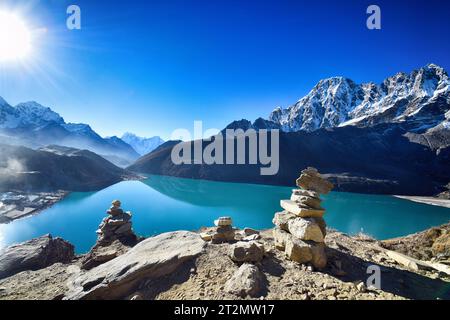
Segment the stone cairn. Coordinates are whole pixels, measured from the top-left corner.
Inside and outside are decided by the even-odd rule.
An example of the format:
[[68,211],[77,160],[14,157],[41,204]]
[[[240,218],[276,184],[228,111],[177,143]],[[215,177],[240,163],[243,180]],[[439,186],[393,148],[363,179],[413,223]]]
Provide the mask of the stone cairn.
[[232,225],[232,217],[221,217],[213,222],[215,227],[211,228],[205,232],[200,234],[203,240],[207,241],[211,241],[213,243],[220,243],[231,242],[235,240],[235,230]]
[[293,261],[303,264],[310,264],[319,269],[325,268],[327,261],[324,239],[326,235],[326,224],[323,218],[325,211],[321,206],[320,194],[327,194],[334,188],[333,184],[323,178],[315,168],[308,168],[302,171],[300,178],[297,179],[296,183],[299,189],[294,189],[290,200],[281,200],[281,206],[285,211],[276,213],[273,222],[276,226],[273,233],[275,245],[278,249],[283,250],[288,258]]
[[129,243],[131,244],[137,242],[137,238],[132,229],[132,224],[131,220],[132,216],[131,212],[124,212],[121,208],[121,202],[118,200],[114,200],[111,207],[107,212],[108,216],[104,218],[97,231],[98,237],[97,244],[103,245],[107,245],[117,240],[123,243]]
[[211,242],[215,244],[232,242],[239,241],[250,241],[259,240],[261,237],[259,231],[247,227],[242,230],[238,230],[232,226],[232,217],[221,217],[214,221],[215,227],[209,228],[203,228],[200,235],[203,240],[207,242]]
[[132,229],[131,216],[132,218],[131,212],[124,212],[121,208],[121,203],[118,199],[112,202],[112,207],[107,212],[108,216],[102,221],[97,231],[98,237],[96,244],[91,249],[88,254],[85,255],[81,262],[81,268],[85,270],[89,270],[95,267],[111,260],[127,252],[132,247],[142,240],[144,239],[136,236]]

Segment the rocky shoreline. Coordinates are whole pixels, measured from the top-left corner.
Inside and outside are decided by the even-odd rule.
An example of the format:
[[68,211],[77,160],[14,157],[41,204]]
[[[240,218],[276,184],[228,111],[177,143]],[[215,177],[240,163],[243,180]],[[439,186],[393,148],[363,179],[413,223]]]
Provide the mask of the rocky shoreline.
[[4,224],[33,215],[37,214],[49,208],[69,195],[70,192],[61,190],[60,191],[50,192],[36,192],[30,193],[18,191],[13,191],[4,193],[0,193],[0,224]]
[[401,196],[395,195],[394,197],[411,201],[430,205],[443,207],[448,208],[450,208],[450,199],[446,199],[437,197],[429,197],[409,196]]

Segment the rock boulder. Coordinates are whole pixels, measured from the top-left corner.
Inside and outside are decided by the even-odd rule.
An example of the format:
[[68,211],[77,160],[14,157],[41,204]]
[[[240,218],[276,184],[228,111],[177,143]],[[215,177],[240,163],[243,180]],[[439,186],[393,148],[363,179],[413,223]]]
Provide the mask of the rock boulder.
[[71,288],[66,295],[66,299],[72,299],[76,300],[85,299],[101,299],[105,300],[112,299],[122,299],[133,293],[138,285],[147,279],[152,279],[164,276],[177,270],[178,267],[201,254],[205,248],[206,244],[198,234],[185,231],[180,231],[163,234],[144,240],[131,249],[126,253],[114,259],[84,273],[72,281]]
[[274,225],[285,231],[289,231],[288,226],[289,221],[297,217],[295,214],[289,213],[288,211],[285,211],[276,213],[272,221]]
[[317,242],[324,242],[324,236],[319,225],[314,218],[297,218],[289,221],[288,228],[289,226],[289,231],[292,235],[298,239],[307,241],[310,240]]
[[231,259],[236,262],[258,262],[262,260],[264,256],[265,251],[263,245],[259,243],[254,241],[248,242],[242,242],[242,241],[235,244],[230,247],[230,252],[229,254]]
[[50,235],[46,235],[41,237],[19,244],[8,247],[0,251],[0,279],[6,278],[23,271],[31,270],[33,271],[45,268],[56,263],[68,263],[72,261],[74,257],[74,246],[68,242],[60,238],[54,238]]
[[260,270],[254,265],[245,263],[240,267],[226,283],[224,289],[226,292],[237,295],[243,298],[247,296],[254,297],[258,297],[258,295],[261,291],[264,284],[264,276]]

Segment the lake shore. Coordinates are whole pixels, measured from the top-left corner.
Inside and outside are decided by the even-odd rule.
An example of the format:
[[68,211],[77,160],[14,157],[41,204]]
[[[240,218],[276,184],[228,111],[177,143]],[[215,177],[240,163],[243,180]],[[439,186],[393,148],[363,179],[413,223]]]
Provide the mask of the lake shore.
[[50,192],[38,192],[30,193],[18,191],[14,191],[5,193],[0,193],[0,224],[6,224],[16,220],[37,214],[49,208],[65,198],[70,192],[61,190],[60,191]]
[[402,196],[394,195],[394,197],[411,201],[430,205],[443,207],[448,208],[450,208],[450,200],[446,199],[442,199],[433,197],[429,197],[411,196]]

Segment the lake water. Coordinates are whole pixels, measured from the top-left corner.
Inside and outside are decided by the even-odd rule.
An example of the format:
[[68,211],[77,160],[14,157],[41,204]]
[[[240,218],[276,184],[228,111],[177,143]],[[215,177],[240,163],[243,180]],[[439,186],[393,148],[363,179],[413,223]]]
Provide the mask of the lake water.
[[[96,240],[96,230],[110,204],[113,199],[120,199],[125,210],[133,212],[133,225],[136,233],[145,236],[150,236],[164,232],[179,230],[197,230],[203,226],[212,226],[213,220],[220,216],[233,216],[234,225],[241,228],[250,227],[258,229],[271,228],[274,213],[280,211],[279,201],[290,197],[292,188],[260,185],[227,183],[156,176],[150,176],[148,180],[122,182],[98,192],[82,193],[72,193],[65,199],[40,214],[0,226],[0,247],[27,240],[49,233],[63,238],[74,244],[78,253],[87,252]],[[327,210],[325,218],[329,226],[352,235],[362,231],[380,240],[409,234],[448,222],[450,218],[450,209],[416,203],[388,196],[368,195],[335,192],[324,197],[324,206]]]

